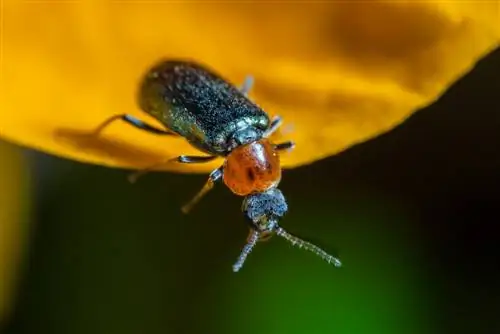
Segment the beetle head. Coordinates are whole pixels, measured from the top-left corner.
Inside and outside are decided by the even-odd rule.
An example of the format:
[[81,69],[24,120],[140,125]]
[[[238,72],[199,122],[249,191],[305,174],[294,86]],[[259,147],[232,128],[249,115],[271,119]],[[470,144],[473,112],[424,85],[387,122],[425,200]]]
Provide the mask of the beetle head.
[[288,207],[285,198],[280,190],[276,188],[272,188],[264,192],[250,194],[244,198],[242,210],[247,220],[253,229],[261,233],[271,233],[275,228],[279,220],[285,215],[288,210]]
[[282,237],[293,245],[311,251],[329,263],[333,263],[335,266],[340,267],[342,263],[337,258],[327,253],[315,245],[299,238],[289,233],[279,225],[279,220],[288,212],[288,207],[285,199],[281,191],[276,188],[272,188],[264,192],[251,194],[245,197],[242,207],[242,211],[249,222],[251,227],[251,231],[246,244],[242,251],[237,261],[233,266],[233,271],[237,272],[240,270],[249,254],[260,239],[275,234]]

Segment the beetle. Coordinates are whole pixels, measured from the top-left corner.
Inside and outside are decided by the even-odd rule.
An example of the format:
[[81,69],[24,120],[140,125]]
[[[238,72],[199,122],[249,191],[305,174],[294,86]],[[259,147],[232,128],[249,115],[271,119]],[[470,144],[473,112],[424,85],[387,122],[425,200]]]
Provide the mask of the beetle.
[[106,127],[116,120],[121,120],[135,127],[157,135],[180,136],[186,139],[191,145],[207,155],[203,156],[192,156],[182,155],[147,168],[131,175],[132,182],[140,175],[166,163],[205,163],[221,157],[225,159],[223,164],[211,172],[206,183],[190,202],[181,208],[185,214],[218,182],[222,181],[234,194],[243,197],[242,211],[250,226],[250,232],[246,243],[233,267],[234,272],[239,271],[258,241],[266,239],[275,234],[283,238],[295,246],[311,251],[326,261],[338,267],[342,265],[340,260],[313,244],[289,233],[278,224],[289,209],[284,196],[278,188],[281,179],[280,152],[293,149],[294,143],[290,141],[275,144],[268,138],[282,125],[282,119],[278,116],[271,119],[265,111],[249,99],[248,94],[253,84],[253,78],[249,76],[242,86],[238,88],[206,66],[193,61],[172,59],[163,60],[152,66],[145,76],[140,86],[138,97],[140,109],[159,121],[165,128],[158,128],[127,114],[117,114],[104,121],[95,131],[97,135]]

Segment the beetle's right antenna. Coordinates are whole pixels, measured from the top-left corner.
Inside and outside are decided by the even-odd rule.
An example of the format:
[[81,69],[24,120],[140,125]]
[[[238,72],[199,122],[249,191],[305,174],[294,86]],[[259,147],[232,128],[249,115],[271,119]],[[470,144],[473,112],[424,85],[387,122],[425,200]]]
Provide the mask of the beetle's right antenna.
[[311,243],[301,239],[289,233],[278,225],[275,229],[275,233],[288,241],[293,245],[304,249],[312,252],[320,257],[328,263],[332,263],[336,267],[341,267],[342,263],[338,258],[331,255],[327,253],[323,250],[317,246]]
[[247,243],[242,250],[240,255],[237,261],[233,266],[233,272],[238,272],[242,267],[247,257],[253,249],[259,239],[260,235],[259,231],[254,231],[253,230],[248,238]]

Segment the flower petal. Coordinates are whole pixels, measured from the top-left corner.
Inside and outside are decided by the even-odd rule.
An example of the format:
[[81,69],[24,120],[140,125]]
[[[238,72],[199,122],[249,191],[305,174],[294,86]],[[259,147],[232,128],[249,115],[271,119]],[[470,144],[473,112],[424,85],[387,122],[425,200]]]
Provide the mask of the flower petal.
[[[276,140],[291,139],[297,142],[296,150],[284,156],[284,166],[291,167],[306,164],[337,153],[352,145],[369,139],[396,126],[417,109],[431,103],[455,80],[469,70],[477,60],[498,45],[500,34],[499,2],[420,2],[408,1],[374,2],[268,3],[184,3],[127,1],[19,2],[8,1],[4,7],[0,135],[17,143],[76,160],[116,167],[141,168],[180,154],[192,154],[197,152],[181,139],[159,137],[133,129],[124,124],[113,124],[102,138],[92,138],[86,135],[107,118],[118,113],[129,113],[146,120],[152,120],[139,110],[136,101],[138,83],[146,70],[159,59],[169,57],[194,59],[210,66],[238,85],[248,73],[255,77],[255,88],[250,96],[271,114],[283,115],[286,124]],[[164,169],[190,172],[206,172],[217,166],[218,162],[187,166],[172,164]]]

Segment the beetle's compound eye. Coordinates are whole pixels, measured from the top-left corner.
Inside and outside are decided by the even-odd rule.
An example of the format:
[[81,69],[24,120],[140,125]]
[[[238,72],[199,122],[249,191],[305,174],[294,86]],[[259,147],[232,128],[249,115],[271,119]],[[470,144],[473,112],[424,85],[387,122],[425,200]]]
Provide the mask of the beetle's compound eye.
[[277,223],[286,213],[288,209],[286,201],[281,191],[275,187],[264,192],[251,194],[245,197],[242,206],[242,211],[249,222],[254,229],[261,232],[271,232],[275,227]]

